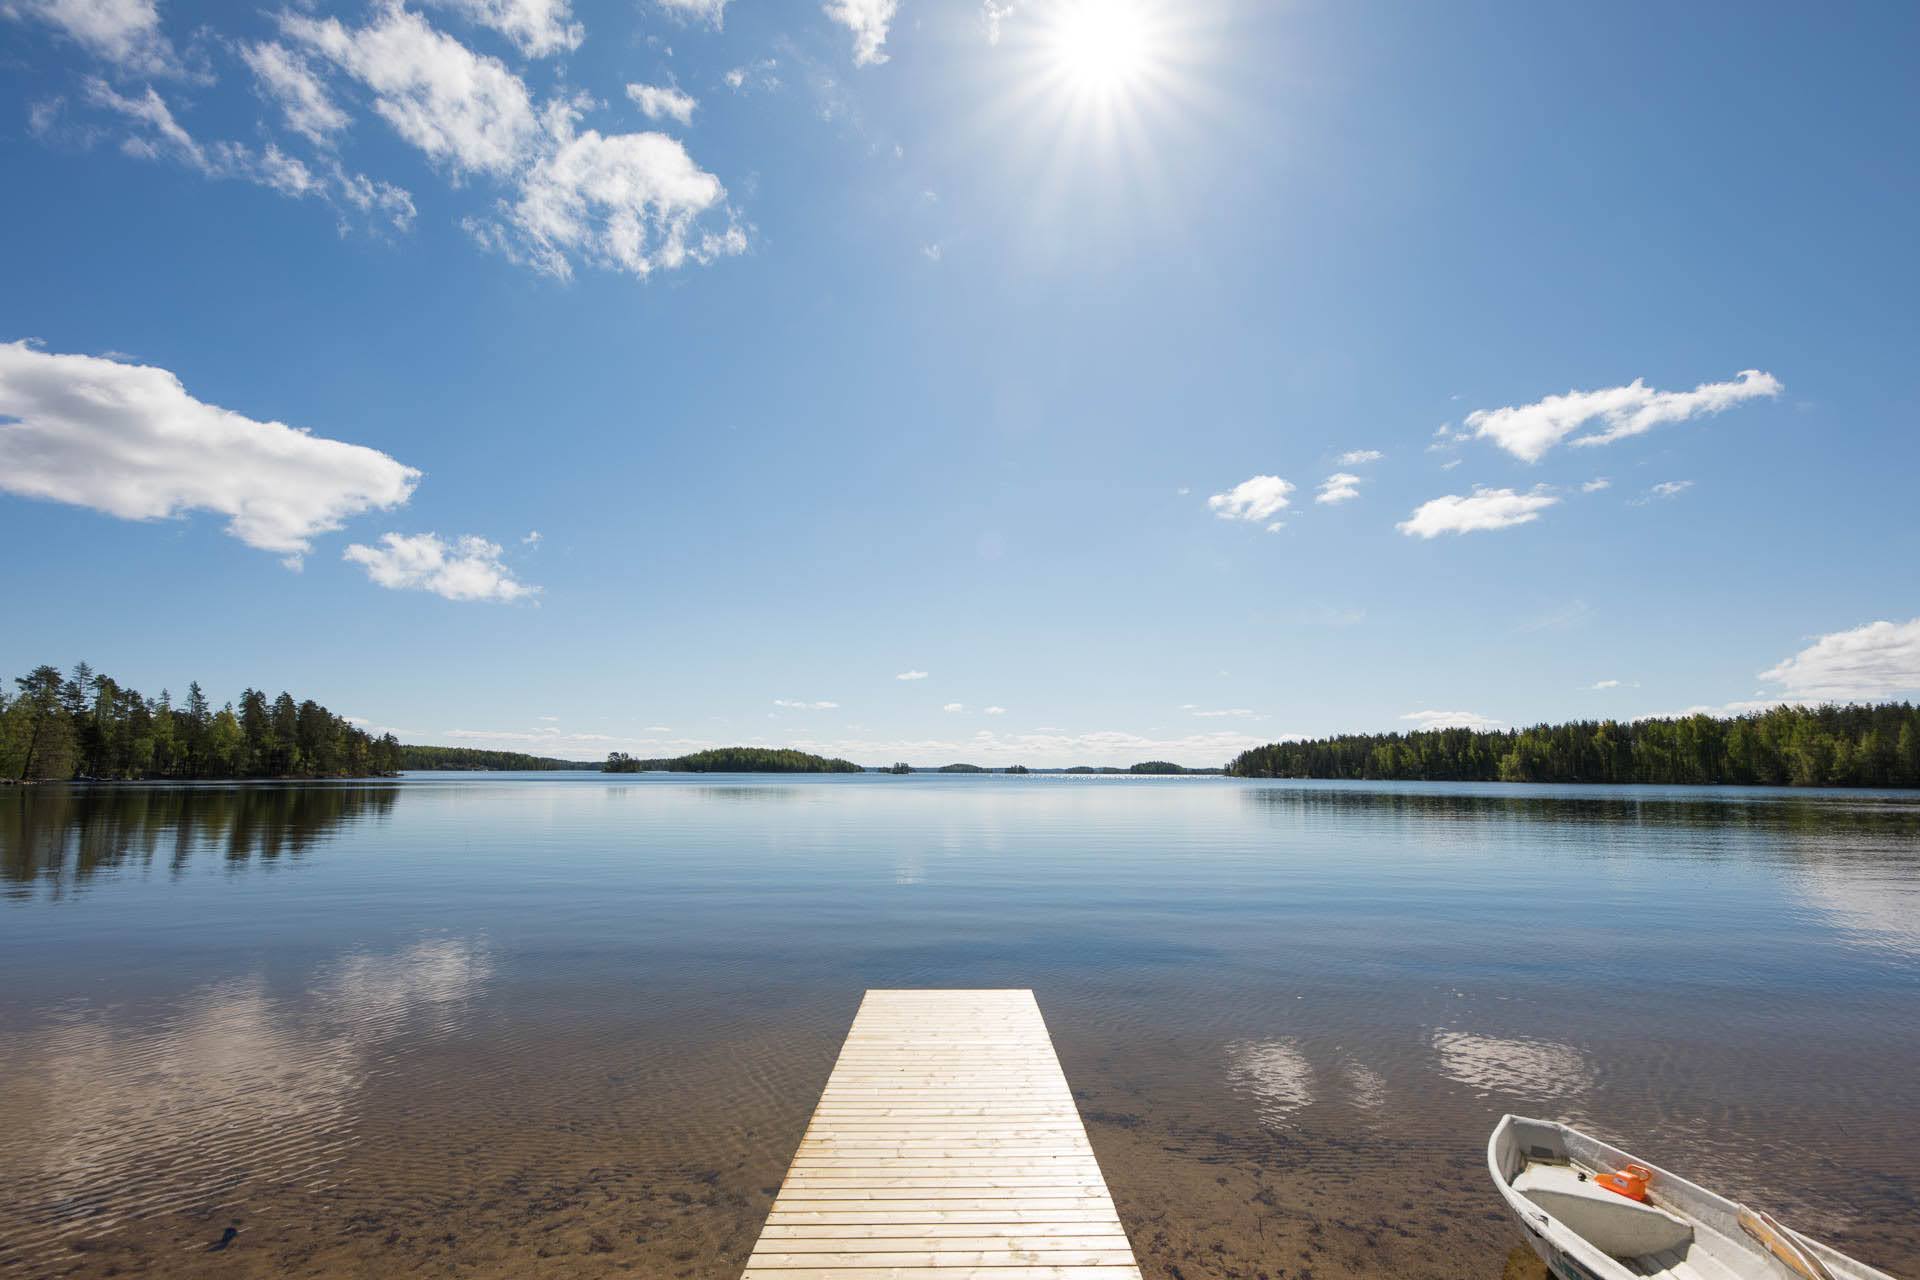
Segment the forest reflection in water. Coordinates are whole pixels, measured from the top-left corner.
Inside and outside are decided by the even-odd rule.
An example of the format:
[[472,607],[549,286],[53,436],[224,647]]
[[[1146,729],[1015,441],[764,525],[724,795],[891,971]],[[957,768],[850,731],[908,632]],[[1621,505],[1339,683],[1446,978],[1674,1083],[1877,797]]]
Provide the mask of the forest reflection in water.
[[43,786],[21,788],[13,804],[0,808],[0,892],[19,894],[32,884],[53,895],[79,886],[97,874],[135,866],[180,871],[204,852],[237,864],[299,858],[349,825],[389,815],[397,799],[398,785],[385,783],[288,786],[284,784]]

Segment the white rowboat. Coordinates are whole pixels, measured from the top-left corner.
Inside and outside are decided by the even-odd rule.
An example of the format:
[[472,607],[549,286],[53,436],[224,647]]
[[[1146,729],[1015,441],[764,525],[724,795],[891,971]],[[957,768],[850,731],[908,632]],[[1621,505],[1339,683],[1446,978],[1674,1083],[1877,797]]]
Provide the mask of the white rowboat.
[[[1638,1280],[1645,1277],[1679,1280],[1890,1280],[1894,1278],[1782,1226],[1764,1213],[1733,1202],[1561,1123],[1505,1115],[1495,1128],[1488,1145],[1488,1168],[1504,1200],[1519,1220],[1533,1249],[1560,1280]],[[1631,1168],[1644,1172],[1647,1200],[1641,1201],[1607,1188],[1600,1180]]]

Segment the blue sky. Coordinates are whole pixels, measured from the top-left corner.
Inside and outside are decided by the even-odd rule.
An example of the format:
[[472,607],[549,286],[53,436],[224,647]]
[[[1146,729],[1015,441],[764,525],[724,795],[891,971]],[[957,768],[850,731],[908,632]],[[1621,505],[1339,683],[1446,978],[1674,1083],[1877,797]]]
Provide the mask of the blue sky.
[[1213,762],[1277,736],[1920,694],[1916,394],[1920,97],[1909,66],[1920,23],[1911,7],[1621,7],[916,0],[775,4],[749,0],[471,0],[241,6],[0,0],[0,533],[9,554],[0,666],[87,660],[137,687],[288,688],[417,741],[523,748],[580,757],[754,741],[815,746],[871,762]]

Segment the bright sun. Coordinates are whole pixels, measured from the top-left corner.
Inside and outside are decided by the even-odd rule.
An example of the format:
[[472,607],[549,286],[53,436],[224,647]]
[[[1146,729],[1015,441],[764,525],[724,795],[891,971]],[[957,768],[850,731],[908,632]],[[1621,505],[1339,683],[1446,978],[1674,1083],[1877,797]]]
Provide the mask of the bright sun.
[[1147,21],[1133,0],[1064,0],[1049,33],[1059,71],[1080,91],[1100,96],[1110,96],[1128,89],[1148,71],[1152,53]]

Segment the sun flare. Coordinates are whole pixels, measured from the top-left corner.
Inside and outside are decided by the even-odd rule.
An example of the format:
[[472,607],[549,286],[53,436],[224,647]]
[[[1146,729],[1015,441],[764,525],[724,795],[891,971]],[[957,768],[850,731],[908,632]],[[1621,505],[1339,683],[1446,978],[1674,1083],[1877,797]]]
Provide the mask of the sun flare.
[[1050,41],[1058,70],[1079,90],[1104,96],[1122,93],[1146,75],[1153,52],[1146,18],[1134,0],[1065,0],[1055,18]]

